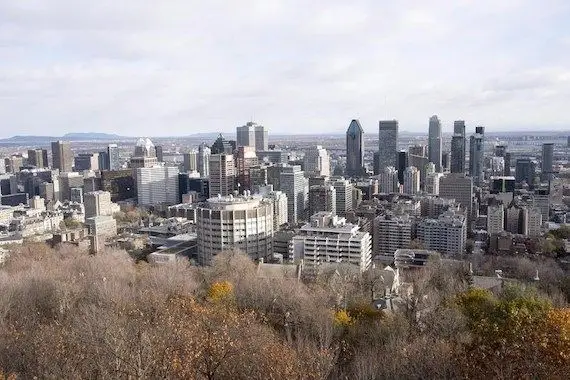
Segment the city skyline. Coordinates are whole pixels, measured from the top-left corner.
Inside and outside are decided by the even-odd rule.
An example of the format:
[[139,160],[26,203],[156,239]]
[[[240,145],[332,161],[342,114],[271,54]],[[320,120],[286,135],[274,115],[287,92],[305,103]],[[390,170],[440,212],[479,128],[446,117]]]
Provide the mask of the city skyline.
[[469,129],[478,124],[494,131],[569,129],[570,119],[563,111],[570,97],[569,47],[570,39],[564,24],[570,14],[570,3],[552,0],[545,4],[524,0],[502,4],[488,1],[451,3],[444,1],[398,5],[367,1],[300,4],[294,1],[247,1],[236,7],[230,2],[195,4],[175,1],[151,6],[129,0],[120,4],[55,0],[49,5],[10,2],[0,5],[0,63],[0,77],[2,81],[0,115],[3,125],[0,139],[14,135],[61,135],[74,131],[94,131],[135,136],[181,136],[199,132],[233,131],[244,120],[257,120],[275,134],[328,133],[342,134],[349,119],[359,119],[365,130],[372,130],[379,119],[398,119],[402,131],[425,132],[425,119],[435,113],[442,118],[443,133],[451,131],[453,120],[464,119]]

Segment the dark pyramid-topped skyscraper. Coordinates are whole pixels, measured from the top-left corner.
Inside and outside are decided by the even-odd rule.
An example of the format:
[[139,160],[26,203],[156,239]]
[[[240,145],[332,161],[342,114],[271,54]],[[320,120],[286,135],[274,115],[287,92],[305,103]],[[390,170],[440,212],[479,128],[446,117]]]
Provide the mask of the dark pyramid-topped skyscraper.
[[346,134],[346,152],[347,156],[346,175],[353,177],[362,175],[364,172],[364,151],[363,130],[358,120],[353,119],[348,128]]

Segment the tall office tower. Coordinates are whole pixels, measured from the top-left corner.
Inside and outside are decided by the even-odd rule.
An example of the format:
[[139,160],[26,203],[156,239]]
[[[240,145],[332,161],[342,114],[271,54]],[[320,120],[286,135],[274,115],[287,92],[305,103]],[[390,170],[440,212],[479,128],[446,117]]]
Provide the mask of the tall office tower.
[[470,148],[469,169],[469,173],[473,180],[474,185],[479,186],[483,183],[484,179],[484,127],[477,127],[475,132],[470,138]]
[[70,202],[75,203],[83,204],[83,189],[79,187],[74,187],[70,189]]
[[418,169],[413,166],[409,166],[411,167],[406,168],[404,172],[403,189],[403,194],[415,194],[419,193],[420,189],[420,174]]
[[541,213],[542,217],[542,221],[546,222],[550,220],[550,190],[547,188],[542,188],[538,189],[535,189],[533,195],[533,206],[539,209]]
[[330,185],[318,185],[314,186],[311,186],[309,190],[309,211],[311,216],[319,212],[323,211],[330,212],[334,215],[336,215],[336,191],[334,187]]
[[463,207],[470,215],[473,196],[473,185],[472,178],[468,177],[464,174],[454,173],[449,173],[440,178],[439,185],[439,196],[443,198],[453,199]]
[[375,175],[379,175],[380,173],[380,153],[381,152],[377,151],[373,153],[373,174]]
[[288,222],[288,207],[287,198],[286,194],[280,191],[274,191],[272,185],[267,185],[263,186],[259,186],[258,196],[259,194],[265,199],[270,200],[273,204],[273,211],[274,231],[276,232],[284,225]]
[[232,141],[226,140],[222,134],[219,134],[218,138],[215,141],[211,147],[211,154],[233,154],[233,153],[235,149],[235,142],[232,143]]
[[199,144],[197,160],[198,169],[197,169],[201,176],[205,178],[209,177],[210,173],[209,166],[209,158],[211,154],[211,149],[204,143]]
[[450,169],[451,173],[465,173],[466,151],[466,140],[465,125],[465,121],[461,120],[456,120],[454,123],[454,131],[451,142],[451,158]]
[[85,218],[87,218],[104,215],[112,215],[111,200],[111,196],[110,192],[106,191],[94,191],[85,193],[84,198],[85,214]]
[[424,219],[417,225],[417,233],[418,239],[426,249],[438,251],[442,254],[463,254],[465,249],[467,237],[467,221],[464,215],[451,212],[447,212],[435,219]]
[[554,143],[544,143],[542,146],[542,150],[541,173],[541,181],[549,181],[552,176],[553,167]]
[[450,170],[450,152],[442,152],[442,172],[449,172]]
[[319,177],[323,176],[328,177],[330,176],[330,158],[327,151],[322,146],[318,145],[317,146],[306,151],[303,162],[304,162],[304,170],[307,176],[314,177]]
[[437,115],[432,115],[429,120],[428,150],[428,157],[429,161],[435,164],[437,173],[442,171],[442,133],[441,124],[440,120]]
[[503,144],[498,144],[500,145],[495,145],[494,150],[494,156],[497,157],[502,157],[504,161],[504,171],[502,175],[506,176],[510,176],[511,174],[511,156],[510,152],[507,152],[507,146]]
[[[144,167],[146,168],[155,166],[158,162],[156,155],[155,147],[151,140],[147,138],[139,138],[136,143],[135,146],[134,156],[132,156],[129,163],[129,167],[134,169]],[[136,177],[136,170],[135,175]]]
[[28,165],[33,166],[37,168],[45,168],[49,166],[48,164],[47,157],[47,150],[43,149],[31,149],[29,150],[28,151]]
[[79,188],[83,186],[84,182],[84,177],[80,173],[74,172],[62,172],[59,176],[59,201],[71,200],[71,188]]
[[385,170],[380,174],[380,191],[384,193],[399,193],[398,171],[392,166],[387,167],[383,169]]
[[191,151],[187,153],[184,153],[183,158],[183,164],[184,170],[185,172],[196,171],[198,170],[198,151],[194,150]]
[[273,253],[272,244],[274,231],[273,212],[273,203],[260,197],[231,196],[211,198],[198,208],[196,222],[198,261],[202,265],[211,264],[212,260],[218,253],[234,249],[240,250],[254,260],[262,259],[267,261],[272,258]]
[[504,158],[504,175],[507,176],[511,176],[511,154],[510,152],[506,152]]
[[223,196],[232,195],[235,188],[235,166],[233,154],[213,154],[209,156],[209,167],[210,173],[209,180],[210,178],[209,187],[210,197],[215,197],[219,195]]
[[400,184],[404,184],[404,172],[409,165],[407,152],[404,150],[402,150],[397,153],[397,166],[396,168],[398,172],[398,180]]
[[239,194],[243,193],[243,191],[252,189],[251,176],[250,172],[250,168],[258,164],[258,159],[256,155],[255,148],[251,146],[239,146],[235,157],[236,163],[236,167],[237,183]]
[[527,226],[528,230],[528,235],[532,237],[539,237],[542,233],[542,220],[543,222],[542,215],[540,209],[536,208],[530,208],[528,211],[528,221]]
[[137,192],[139,205],[146,206],[152,206],[160,204],[168,204],[172,205],[178,203],[178,193],[179,187],[178,177],[179,171],[178,167],[158,166],[142,168],[136,168]]
[[74,159],[74,167],[75,171],[94,170],[99,170],[99,153],[79,153]]
[[426,151],[426,147],[425,145],[417,144],[415,145],[413,145],[408,148],[408,154],[422,157],[427,157]]
[[248,146],[253,147],[257,151],[264,151],[268,150],[268,133],[264,126],[258,124],[254,122],[247,122],[246,125],[236,128],[237,140],[236,142],[238,147],[241,146]]
[[440,180],[443,175],[443,173],[437,173],[433,172],[426,175],[425,186],[425,192],[428,194],[435,195],[439,195],[439,186]]
[[298,232],[292,239],[289,254],[296,260],[303,260],[304,265],[310,268],[327,263],[342,263],[356,265],[364,272],[370,266],[372,257],[372,241],[369,233],[361,231],[358,225],[347,223],[345,218],[341,218],[331,213],[322,212],[310,217],[310,222],[302,226]]
[[73,153],[71,150],[71,146],[70,142],[60,140],[60,141],[53,142],[51,143],[53,167],[54,169],[58,169],[62,172],[71,172],[73,167]]
[[386,167],[397,167],[396,157],[398,137],[398,120],[386,120],[379,122],[379,143],[378,170],[377,168],[378,173],[383,173]]
[[516,161],[515,175],[515,179],[518,184],[526,183],[530,189],[534,189],[534,183],[536,175],[536,166],[537,166],[535,161],[529,158],[521,158]]
[[349,125],[346,134],[346,154],[347,158],[346,171],[346,175],[350,177],[357,177],[364,174],[364,144],[363,135],[364,133],[359,120],[353,119]]
[[108,160],[109,160],[108,165],[109,170],[114,171],[119,170],[121,169],[121,165],[119,153],[119,149],[117,144],[109,144],[107,148]]
[[504,216],[505,212],[503,203],[499,202],[494,203],[489,205],[487,213],[487,231],[490,235],[493,234],[497,234],[504,231],[504,227],[505,221]]
[[408,248],[411,242],[412,220],[408,215],[396,216],[389,214],[387,215],[381,215],[373,219],[373,248],[374,256],[378,255],[383,256],[393,256],[395,251],[400,248]]
[[108,151],[99,151],[98,154],[98,164],[99,170],[103,171],[104,170],[110,170],[110,161],[108,153]]
[[295,165],[291,166],[282,166],[280,169],[280,175],[279,180],[280,186],[280,190],[286,194],[288,201],[288,216],[290,224],[297,224],[303,217],[307,203],[308,189],[307,191],[308,182],[305,177],[304,173],[299,165]]
[[159,162],[164,162],[164,156],[163,147],[158,145],[156,145],[155,148],[155,154]]
[[23,156],[19,155],[13,155],[9,157],[5,158],[5,171],[11,173],[16,173],[20,171],[20,170],[24,165],[24,160]]
[[519,234],[528,235],[528,209],[524,206],[513,202],[506,208],[506,213],[505,230],[514,234]]
[[341,216],[345,216],[348,212],[353,210],[352,195],[353,186],[350,181],[342,178],[331,181],[330,184],[336,189],[336,211],[337,215]]

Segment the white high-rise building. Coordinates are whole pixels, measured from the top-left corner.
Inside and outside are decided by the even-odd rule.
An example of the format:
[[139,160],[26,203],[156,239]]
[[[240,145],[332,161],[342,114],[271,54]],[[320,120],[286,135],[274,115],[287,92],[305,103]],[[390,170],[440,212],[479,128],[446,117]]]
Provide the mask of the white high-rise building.
[[313,267],[327,263],[345,263],[357,265],[362,272],[369,267],[371,262],[372,245],[370,233],[360,231],[357,225],[347,223],[345,218],[341,218],[331,213],[321,212],[312,216],[309,223],[305,224],[292,239],[289,251],[294,260],[303,260],[306,266]]
[[421,242],[425,249],[438,251],[443,254],[464,254],[467,237],[467,225],[465,216],[461,214],[457,214],[453,212],[446,212],[436,219],[424,219],[417,225],[417,232],[418,240]]
[[209,158],[211,154],[211,149],[204,143],[199,145],[197,157],[197,169],[201,176],[201,177],[205,178],[209,177],[210,173],[209,168]]
[[426,175],[425,188],[425,192],[432,195],[439,195],[439,190],[440,180],[443,175],[442,173],[430,173]]
[[534,207],[529,209],[528,214],[528,235],[530,236],[537,237],[541,235],[542,231],[542,217],[541,210],[538,208]]
[[284,224],[288,223],[288,204],[287,197],[285,193],[281,191],[274,191],[272,185],[259,186],[259,195],[266,199],[272,200],[273,204],[273,208],[274,212],[273,216],[274,222],[274,231],[277,232]]
[[353,210],[352,197],[352,192],[353,186],[347,179],[342,178],[331,181],[330,184],[336,189],[336,211],[337,215],[342,216],[346,216],[347,212],[351,211]]
[[112,209],[111,196],[110,192],[106,191],[96,191],[92,192],[89,192],[84,195],[85,218],[89,218],[97,216],[106,215],[112,215]]
[[235,187],[235,167],[233,155],[229,154],[215,154],[209,156],[209,171],[210,169],[209,193],[211,198],[215,197],[218,195],[224,196],[233,194]]
[[420,173],[418,169],[414,166],[410,166],[404,170],[404,174],[403,193],[406,194],[415,194],[419,193],[420,189]]
[[299,165],[294,165],[292,166],[284,166],[280,168],[280,177],[279,175],[280,190],[286,194],[288,202],[288,218],[290,224],[297,224],[303,217],[308,201],[308,182],[304,175],[304,173]]
[[196,222],[198,257],[198,261],[202,264],[210,264],[214,256],[221,252],[233,249],[239,249],[253,259],[261,259],[268,260],[272,258],[273,252],[272,248],[274,231],[273,210],[273,202],[258,196],[240,196],[236,197],[231,196],[211,198],[198,208]]
[[381,257],[393,257],[395,250],[402,248],[408,248],[410,244],[411,238],[412,221],[408,215],[399,216],[387,215],[382,215],[375,218],[373,222],[374,234],[374,241],[373,248],[375,258],[378,254]]
[[393,166],[389,166],[384,168],[384,169],[380,174],[380,191],[384,193],[399,193],[398,171]]
[[487,217],[487,231],[490,235],[499,233],[504,231],[505,215],[504,205],[501,203],[496,203],[488,206]]
[[328,177],[330,176],[330,158],[327,151],[322,146],[318,145],[314,148],[310,149],[305,153],[304,162],[304,170],[307,176],[314,177],[319,177],[323,176]]
[[428,152],[428,157],[429,161],[435,164],[436,169],[437,173],[442,171],[442,136],[441,123],[437,115],[433,115],[429,120]]
[[179,186],[178,177],[179,171],[178,167],[160,166],[145,168],[137,168],[136,172],[138,203],[144,206],[151,206],[159,204],[169,204],[173,205],[178,203],[178,192]]
[[184,171],[187,172],[197,171],[198,169],[198,152],[197,150],[193,150],[183,155],[183,161]]

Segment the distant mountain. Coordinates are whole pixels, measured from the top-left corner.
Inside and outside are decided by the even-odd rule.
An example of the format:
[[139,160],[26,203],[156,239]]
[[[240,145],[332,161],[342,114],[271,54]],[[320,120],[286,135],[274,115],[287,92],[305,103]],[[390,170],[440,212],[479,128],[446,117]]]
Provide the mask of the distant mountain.
[[8,144],[12,145],[17,144],[44,144],[42,145],[48,144],[53,141],[61,140],[70,141],[115,141],[121,139],[127,139],[130,137],[125,137],[113,134],[97,133],[87,132],[89,133],[68,133],[61,137],[51,136],[22,135],[18,135],[8,138],[0,139],[0,144]]
[[125,137],[114,134],[101,133],[89,132],[83,133],[68,133],[61,137],[61,139],[66,140],[74,141],[75,140],[113,140],[120,139]]

